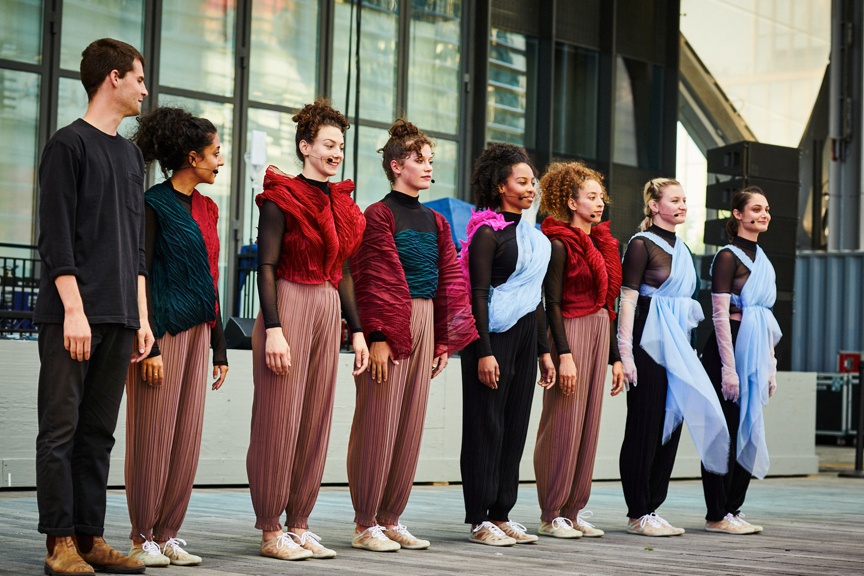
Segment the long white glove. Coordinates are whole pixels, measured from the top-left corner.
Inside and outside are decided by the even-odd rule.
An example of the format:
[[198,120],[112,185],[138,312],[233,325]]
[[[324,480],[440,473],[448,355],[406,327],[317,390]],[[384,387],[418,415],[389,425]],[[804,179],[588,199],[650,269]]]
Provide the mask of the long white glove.
[[619,353],[622,361],[625,379],[625,389],[629,390],[629,385],[637,386],[637,373],[633,353],[633,331],[636,307],[638,299],[638,291],[623,286],[621,291],[618,316],[618,333],[617,331]]
[[777,362],[774,349],[775,348],[771,347],[772,364],[773,364],[772,370],[768,380],[769,386],[768,390],[769,398],[772,397],[777,387],[776,374],[777,376]]
[[739,397],[739,379],[735,367],[735,361],[734,348],[731,330],[729,309],[730,307],[731,295],[727,293],[711,293],[712,305],[712,318],[722,366],[721,373],[721,390],[725,400],[737,401]]

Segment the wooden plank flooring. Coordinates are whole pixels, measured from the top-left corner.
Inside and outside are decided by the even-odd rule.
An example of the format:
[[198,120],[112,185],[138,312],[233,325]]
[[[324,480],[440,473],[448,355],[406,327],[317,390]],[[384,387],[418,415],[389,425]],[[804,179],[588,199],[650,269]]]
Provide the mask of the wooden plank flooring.
[[[339,553],[338,559],[282,562],[257,556],[258,539],[248,489],[196,489],[181,535],[188,543],[187,550],[205,557],[205,564],[195,568],[150,569],[147,573],[168,576],[262,575],[277,574],[331,575],[335,573],[404,576],[449,574],[548,575],[750,575],[851,575],[864,573],[864,480],[838,478],[835,472],[812,476],[753,481],[745,508],[747,518],[766,527],[763,535],[731,536],[703,532],[704,504],[699,480],[672,481],[668,500],[658,512],[688,533],[676,538],[649,538],[625,534],[624,502],[619,482],[596,482],[588,508],[594,511],[593,522],[608,533],[602,538],[570,541],[542,538],[539,544],[499,549],[468,543],[460,486],[416,486],[402,521],[417,535],[432,540],[432,549],[384,554],[355,550],[350,547],[352,508],[346,487],[324,487],[312,516],[311,528]],[[36,532],[37,512],[34,492],[0,491],[0,574],[41,574],[45,538]],[[128,521],[124,492],[112,489],[108,497],[107,540],[124,551],[128,545]],[[540,517],[534,485],[528,484],[521,486],[519,501],[511,518],[535,531]]]

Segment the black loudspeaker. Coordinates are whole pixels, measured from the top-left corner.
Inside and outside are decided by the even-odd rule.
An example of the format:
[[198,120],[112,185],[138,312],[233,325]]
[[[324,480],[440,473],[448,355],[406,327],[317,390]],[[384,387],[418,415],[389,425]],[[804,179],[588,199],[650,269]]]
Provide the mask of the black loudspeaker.
[[758,186],[763,190],[769,200],[772,218],[798,218],[798,197],[800,185],[797,181],[791,182],[753,178],[738,177],[707,185],[706,191],[706,207],[709,208],[728,211],[730,208],[732,195],[739,190],[749,186]]
[[707,172],[713,174],[756,179],[764,179],[788,182],[797,182],[799,178],[799,170],[800,150],[796,148],[791,148],[755,142],[744,141],[717,148],[711,149],[706,151]]
[[230,317],[227,322],[224,328],[224,333],[228,349],[235,349],[252,350],[252,335],[255,319],[253,318]]

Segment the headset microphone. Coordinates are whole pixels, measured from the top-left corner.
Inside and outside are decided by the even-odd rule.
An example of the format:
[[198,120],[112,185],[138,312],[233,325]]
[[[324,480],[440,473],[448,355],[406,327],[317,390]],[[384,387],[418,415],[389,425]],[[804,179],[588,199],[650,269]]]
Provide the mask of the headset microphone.
[[430,181],[433,185],[436,181],[434,179],[430,179]]
[[750,222],[751,224],[755,224],[756,222],[755,220],[751,220]]

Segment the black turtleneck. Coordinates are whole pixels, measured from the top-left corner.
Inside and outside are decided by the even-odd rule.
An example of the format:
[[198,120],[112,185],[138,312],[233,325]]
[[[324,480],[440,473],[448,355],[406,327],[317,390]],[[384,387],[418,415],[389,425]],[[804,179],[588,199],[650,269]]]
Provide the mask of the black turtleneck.
[[[493,355],[489,337],[488,308],[490,287],[502,285],[515,271],[518,258],[518,246],[516,238],[516,228],[521,220],[521,214],[502,212],[503,219],[514,224],[497,231],[488,225],[482,226],[477,230],[472,238],[470,246],[469,269],[472,292],[472,309],[480,339],[477,342],[478,358]],[[538,354],[544,354],[550,351],[546,333],[545,313],[542,302],[537,307],[538,341]]]
[[[151,271],[156,237],[159,232],[158,218],[155,211],[149,204],[145,203],[145,254],[147,269]],[[213,352],[213,365],[228,365],[227,358],[227,345],[225,339],[221,313],[216,316],[215,326],[211,329],[211,348]],[[178,191],[173,187],[173,183],[168,178],[164,183],[171,188],[181,207],[191,216],[192,204],[191,196]],[[151,326],[154,325],[152,307],[151,288],[149,276],[146,283],[148,310]],[[158,342],[154,342],[149,358],[161,355]],[[217,290],[217,300],[219,295]]]
[[313,180],[307,177],[301,173],[297,177],[321,190],[325,194],[329,196],[330,194],[329,183],[326,181],[321,181]]
[[[627,247],[622,264],[623,270],[623,285],[638,291],[642,283],[657,288],[671,275],[672,257],[662,247],[658,246],[651,240],[641,236],[632,239]],[[656,235],[670,246],[674,247],[677,239],[675,233],[653,225],[645,231]]]
[[[750,270],[729,248],[723,248],[716,255],[712,267],[712,293],[729,293],[739,295],[750,274]],[[756,256],[757,243],[740,237],[735,237],[732,244],[740,249],[753,261]],[[734,314],[742,311],[736,306],[730,305],[730,313]]]

